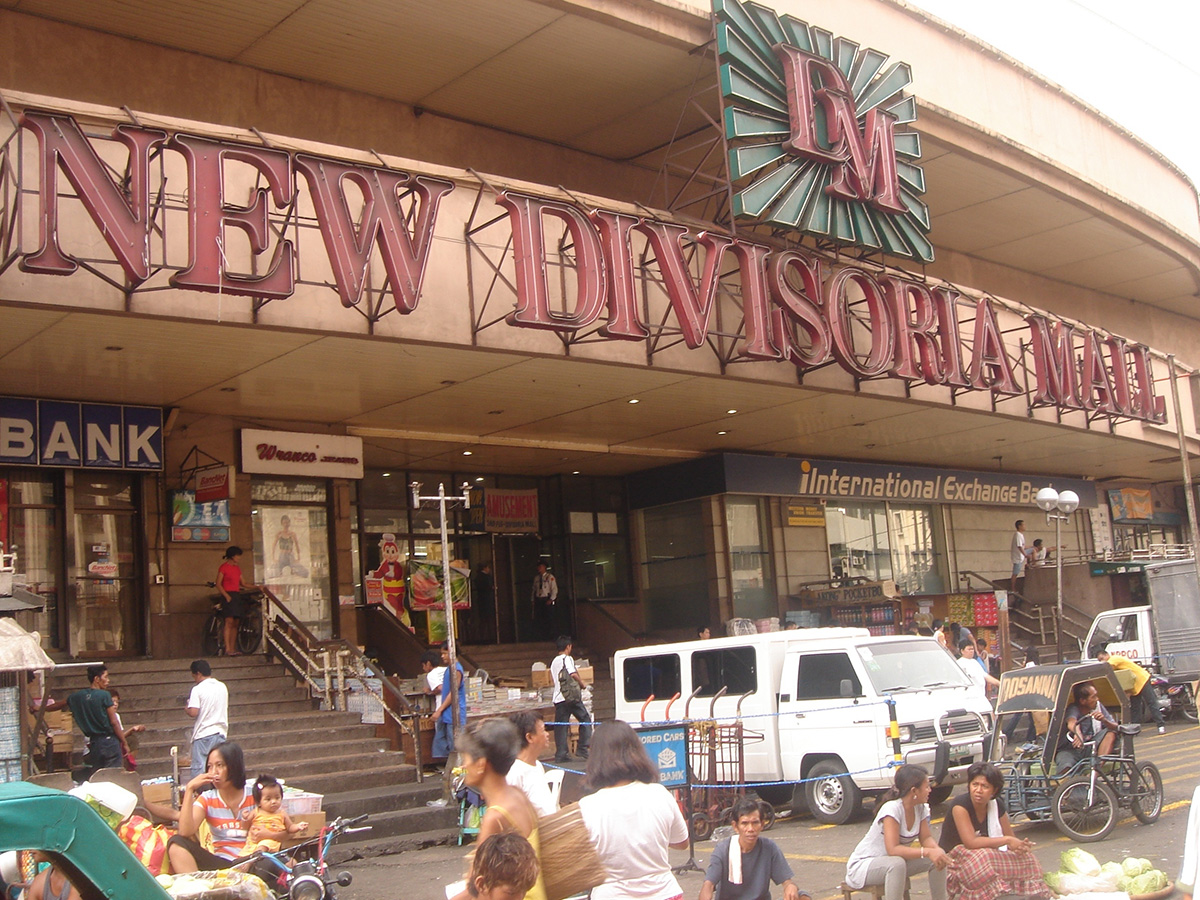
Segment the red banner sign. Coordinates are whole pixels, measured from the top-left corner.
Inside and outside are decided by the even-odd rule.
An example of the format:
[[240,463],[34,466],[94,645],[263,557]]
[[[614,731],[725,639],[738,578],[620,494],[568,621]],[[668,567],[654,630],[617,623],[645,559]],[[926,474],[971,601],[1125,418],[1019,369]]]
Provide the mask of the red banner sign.
[[538,490],[508,490],[488,488],[485,493],[485,530],[489,532],[510,533],[536,533],[539,529]]

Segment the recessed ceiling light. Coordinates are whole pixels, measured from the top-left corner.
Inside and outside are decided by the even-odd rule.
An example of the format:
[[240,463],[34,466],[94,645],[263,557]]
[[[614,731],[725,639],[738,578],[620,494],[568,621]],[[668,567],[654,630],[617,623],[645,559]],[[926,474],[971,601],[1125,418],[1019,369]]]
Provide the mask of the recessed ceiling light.
[[495,409],[487,412],[487,415],[500,415],[504,413],[504,409]]
[[446,379],[439,382],[443,386],[452,386],[458,383],[456,380],[450,379]]
[[574,475],[579,475],[580,473],[580,471],[579,470],[575,470],[571,473]]
[[728,409],[726,414],[732,415],[737,413],[739,411],[736,409]]
[[124,349],[122,346],[114,345],[110,345],[103,348],[107,351],[114,352],[118,352]]
[[725,435],[729,432],[722,430],[717,432],[718,435]]
[[231,393],[236,391],[236,387],[222,387],[218,390],[221,392]]
[[632,399],[631,399],[627,402],[630,404],[637,404],[641,401],[640,400],[636,398]]
[[475,482],[482,482],[484,481],[484,477],[480,476],[475,478]]
[[381,477],[388,478],[386,477],[391,477],[392,473],[388,472],[383,472],[382,474],[381,472]]
[[473,455],[472,451],[468,450],[464,450],[462,453],[463,456],[469,456]]

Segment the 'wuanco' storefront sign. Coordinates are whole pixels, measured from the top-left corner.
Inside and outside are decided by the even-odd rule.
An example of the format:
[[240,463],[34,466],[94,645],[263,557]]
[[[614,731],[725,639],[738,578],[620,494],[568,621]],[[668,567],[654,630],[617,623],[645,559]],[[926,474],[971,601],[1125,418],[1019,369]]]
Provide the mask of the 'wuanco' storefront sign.
[[[647,247],[684,344],[697,349],[708,341],[720,286],[735,265],[740,283],[738,353],[744,359],[788,361],[804,371],[833,361],[859,378],[885,377],[1012,396],[1022,394],[998,317],[998,302],[986,297],[971,301],[951,287],[888,270],[836,263],[821,253],[760,242],[612,209],[590,208],[519,191],[496,189],[496,201],[506,212],[512,232],[515,308],[507,317],[509,325],[574,333],[590,328],[613,340],[648,340],[652,333],[641,305],[634,238]],[[180,156],[187,169],[188,259],[166,264],[172,287],[272,299],[294,293],[300,242],[275,237],[273,228],[306,185],[341,303],[352,308],[363,298],[369,261],[377,247],[399,314],[416,311],[441,201],[456,185],[446,179],[278,149],[120,123],[108,142],[88,137],[70,115],[29,108],[19,124],[37,138],[40,246],[19,262],[26,272],[69,276],[79,265],[59,244],[59,170],[63,173],[133,287],[152,276],[152,159],[166,152]],[[736,215],[916,259],[931,259],[932,249],[920,231],[927,226],[916,135],[895,133],[897,123],[915,118],[915,102],[898,94],[908,82],[907,65],[884,70],[885,55],[860,51],[876,75],[864,88],[834,63],[835,49],[855,46],[791,19],[751,19],[738,3],[717,0],[718,36],[734,180],[749,180],[735,197]],[[1025,316],[1035,382],[1029,403],[1148,421],[1165,421],[1164,400],[1155,395],[1150,348],[1038,314]],[[547,221],[570,234],[576,279],[573,298],[555,302],[547,274]],[[229,161],[252,167],[262,184],[247,207],[225,194]],[[239,230],[248,238],[255,276],[231,271],[225,241]],[[95,144],[128,150],[127,181],[114,181]],[[698,278],[688,262],[703,259]]]

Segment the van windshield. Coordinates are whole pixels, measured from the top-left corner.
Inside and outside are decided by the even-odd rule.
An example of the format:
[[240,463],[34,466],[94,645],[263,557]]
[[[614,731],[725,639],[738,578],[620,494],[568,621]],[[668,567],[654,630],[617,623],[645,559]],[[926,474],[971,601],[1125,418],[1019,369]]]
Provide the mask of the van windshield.
[[950,655],[933,640],[915,640],[858,645],[857,649],[873,686],[880,694],[929,689],[937,687],[971,685],[970,680]]

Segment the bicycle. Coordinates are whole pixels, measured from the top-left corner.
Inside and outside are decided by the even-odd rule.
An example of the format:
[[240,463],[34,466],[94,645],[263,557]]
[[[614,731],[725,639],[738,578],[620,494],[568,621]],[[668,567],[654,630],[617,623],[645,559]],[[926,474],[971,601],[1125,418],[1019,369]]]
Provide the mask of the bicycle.
[[1154,763],[1137,761],[1133,749],[1133,737],[1140,733],[1141,724],[1131,723],[1118,725],[1119,745],[1111,754],[1096,755],[1096,741],[1084,743],[1089,754],[1078,761],[1066,774],[1054,793],[1052,811],[1055,823],[1064,833],[1080,842],[1098,841],[1107,836],[1114,826],[1119,808],[1129,808],[1140,822],[1150,825],[1158,819],[1163,807],[1163,779]]
[[[262,599],[264,595],[261,591],[243,593],[248,612],[246,616],[240,619],[236,640],[236,651],[243,654],[254,654],[260,647],[263,631],[263,610]],[[224,629],[223,596],[218,593],[209,597],[213,609],[205,623],[202,637],[204,653],[208,656],[225,655],[224,638]],[[215,582],[206,582],[209,587],[216,588]]]
[[[251,870],[259,874],[280,900],[336,900],[335,886],[347,887],[352,881],[351,873],[344,871],[334,874],[328,867],[326,855],[329,848],[340,836],[371,830],[371,826],[357,827],[367,818],[366,814],[350,819],[337,818],[329,825],[323,828],[318,836],[286,850],[277,852],[259,851],[250,856],[234,861],[234,867],[252,861]],[[317,848],[315,859],[303,858],[313,848]]]

